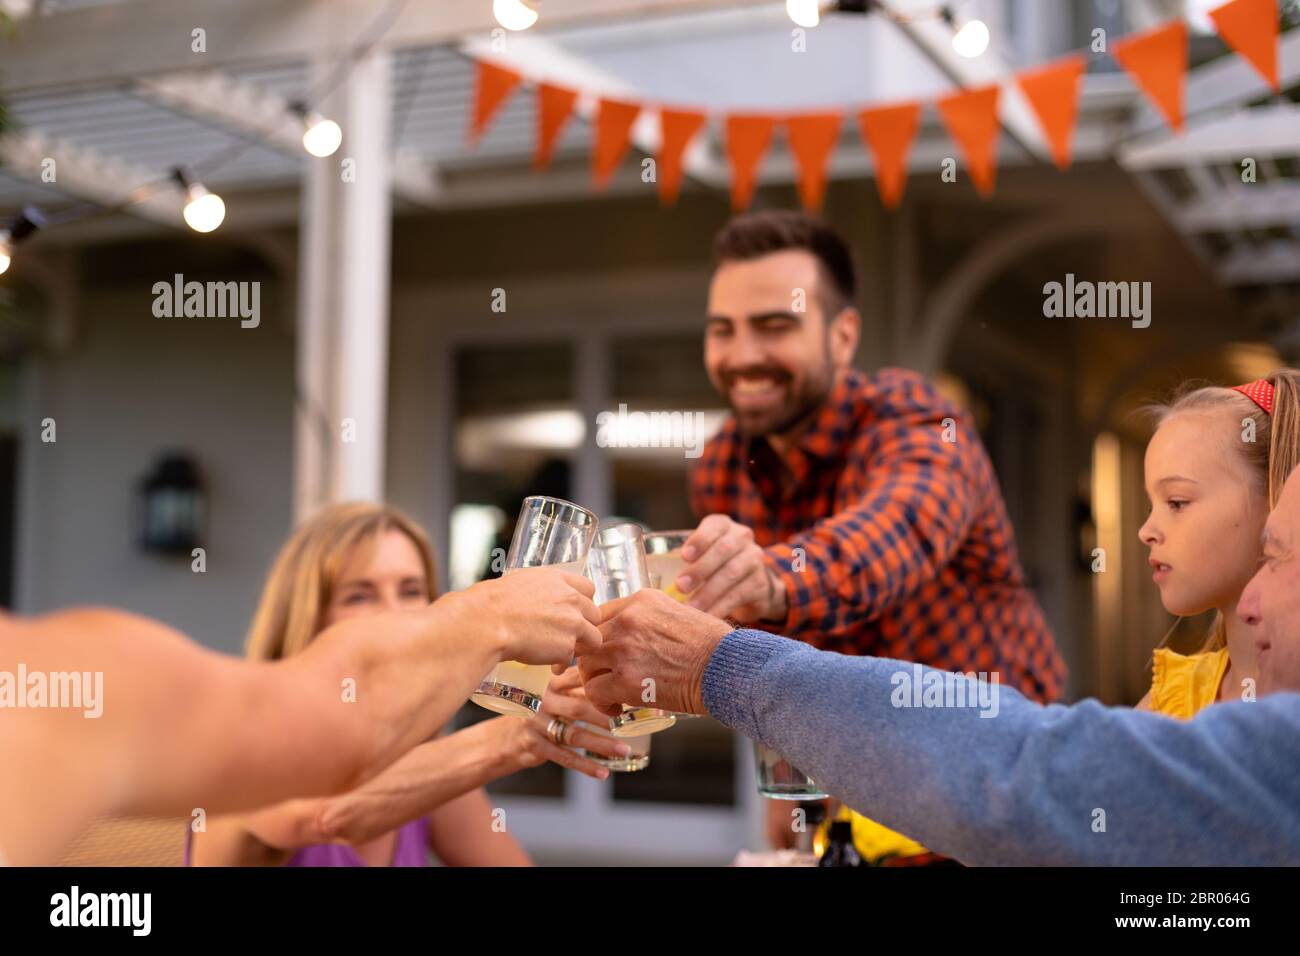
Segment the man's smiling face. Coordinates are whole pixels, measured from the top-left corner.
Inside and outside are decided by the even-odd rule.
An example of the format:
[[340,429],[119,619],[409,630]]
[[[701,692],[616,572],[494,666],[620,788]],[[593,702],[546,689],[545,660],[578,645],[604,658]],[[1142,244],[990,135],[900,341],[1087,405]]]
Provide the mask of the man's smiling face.
[[848,336],[843,319],[845,309],[840,309],[815,256],[802,249],[788,249],[747,260],[725,261],[717,269],[710,284],[705,342],[705,363],[712,385],[728,403],[742,431],[751,437],[787,432],[807,419],[825,402],[839,369],[848,366],[856,346],[856,320]]

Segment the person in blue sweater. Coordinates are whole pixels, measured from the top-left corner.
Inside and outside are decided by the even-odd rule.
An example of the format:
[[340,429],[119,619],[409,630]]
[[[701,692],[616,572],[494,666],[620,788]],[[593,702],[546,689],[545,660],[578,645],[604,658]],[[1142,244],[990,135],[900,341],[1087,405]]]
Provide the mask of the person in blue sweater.
[[846,804],[942,853],[969,865],[1300,865],[1300,480],[1293,471],[1263,533],[1261,565],[1239,601],[1237,614],[1254,629],[1259,669],[1258,698],[1213,704],[1189,721],[1088,700],[1072,705],[1038,705],[998,682],[997,675],[954,675],[902,661],[828,653],[767,632],[737,628],[649,589],[603,606],[602,647],[579,659],[587,696],[595,706],[613,715],[623,703],[641,704],[648,686],[658,707],[710,716],[776,749]]

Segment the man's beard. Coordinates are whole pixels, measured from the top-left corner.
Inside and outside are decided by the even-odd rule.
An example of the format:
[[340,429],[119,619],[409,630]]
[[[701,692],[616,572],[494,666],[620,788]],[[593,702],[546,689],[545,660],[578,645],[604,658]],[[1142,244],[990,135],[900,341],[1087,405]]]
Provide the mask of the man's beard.
[[793,397],[789,406],[778,413],[780,417],[771,422],[762,421],[752,422],[753,416],[742,413],[732,404],[728,393],[728,404],[742,434],[748,438],[762,437],[785,434],[795,429],[817,413],[825,403],[833,387],[834,377],[833,367],[828,360],[821,375],[805,379],[798,392]]

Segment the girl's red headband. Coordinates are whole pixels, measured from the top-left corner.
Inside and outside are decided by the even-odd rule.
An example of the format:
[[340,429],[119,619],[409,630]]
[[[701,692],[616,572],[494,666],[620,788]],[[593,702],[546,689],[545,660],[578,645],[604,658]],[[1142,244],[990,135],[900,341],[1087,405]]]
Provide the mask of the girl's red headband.
[[1242,393],[1249,398],[1266,413],[1272,416],[1274,400],[1274,389],[1271,383],[1264,379],[1260,379],[1253,382],[1232,387],[1233,389]]

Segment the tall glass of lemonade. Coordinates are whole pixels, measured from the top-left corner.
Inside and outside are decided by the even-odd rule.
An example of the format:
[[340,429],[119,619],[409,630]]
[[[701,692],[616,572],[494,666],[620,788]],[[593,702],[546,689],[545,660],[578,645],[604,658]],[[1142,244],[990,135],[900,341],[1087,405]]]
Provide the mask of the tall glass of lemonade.
[[[532,573],[541,568],[562,569],[581,576],[598,522],[594,513],[571,502],[546,496],[531,496],[524,500],[503,571],[504,575]],[[538,712],[552,674],[550,665],[532,665],[503,660],[486,676],[470,699],[479,705],[502,714],[530,718]]]
[[[644,532],[640,526],[630,523],[620,523],[601,528],[597,533],[588,558],[588,574],[595,585],[594,602],[598,605],[629,595],[650,585],[644,546]],[[622,713],[610,720],[610,732],[619,737],[637,737],[663,730],[674,725],[676,717],[670,712],[652,707],[625,707]],[[646,702],[652,703],[653,690]]]

